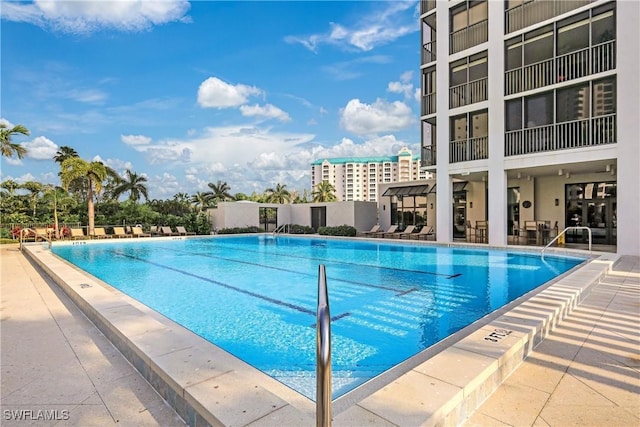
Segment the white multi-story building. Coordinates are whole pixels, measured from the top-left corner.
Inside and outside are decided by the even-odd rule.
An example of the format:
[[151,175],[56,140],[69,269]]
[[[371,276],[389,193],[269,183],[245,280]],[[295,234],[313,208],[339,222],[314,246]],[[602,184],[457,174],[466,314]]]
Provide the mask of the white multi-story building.
[[[438,242],[447,242],[467,236],[480,223],[488,222],[484,240],[495,246],[522,241],[519,236],[532,221],[557,227],[561,231],[570,226],[590,227],[594,244],[610,245],[622,254],[640,255],[640,1],[538,0],[478,1],[465,0],[421,1],[422,149],[422,167],[436,176],[437,185],[428,190],[436,205],[428,223],[435,227]],[[588,231],[575,229],[567,231],[566,244],[587,242]],[[393,207],[400,205],[389,191],[389,198],[381,197],[381,203]],[[392,208],[390,222],[405,217]]]
[[425,170],[420,169],[420,155],[413,155],[409,149],[405,147],[400,150],[396,156],[369,157],[328,158],[315,160],[311,166],[311,187],[313,188],[321,182],[326,181],[333,185],[338,201],[377,201],[379,196],[379,184],[383,183],[404,182],[427,179],[430,174]]

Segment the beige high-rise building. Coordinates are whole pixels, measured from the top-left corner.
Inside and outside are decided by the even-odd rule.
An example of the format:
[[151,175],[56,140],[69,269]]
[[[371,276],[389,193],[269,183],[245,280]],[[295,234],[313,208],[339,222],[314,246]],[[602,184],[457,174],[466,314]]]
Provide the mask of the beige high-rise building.
[[420,169],[420,157],[412,153],[407,147],[400,149],[396,156],[359,157],[328,158],[318,159],[311,164],[311,185],[312,189],[322,181],[327,181],[335,187],[338,201],[377,201],[379,194],[379,184],[383,183],[404,182],[428,179],[430,174],[426,171]]

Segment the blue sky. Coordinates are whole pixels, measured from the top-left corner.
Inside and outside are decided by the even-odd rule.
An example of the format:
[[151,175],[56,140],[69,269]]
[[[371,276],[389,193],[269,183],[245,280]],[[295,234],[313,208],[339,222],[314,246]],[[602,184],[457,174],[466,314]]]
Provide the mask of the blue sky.
[[126,168],[147,177],[151,198],[170,198],[178,192],[192,193],[208,190],[207,182],[227,181],[232,193],[262,191],[279,183],[291,190],[310,190],[310,163],[321,157],[393,155],[404,145],[419,154],[419,44],[418,2],[388,1],[285,1],[281,2],[145,0],[93,1],[67,1],[1,2],[1,120],[9,125],[24,124],[32,134],[13,138],[30,151],[23,160],[2,158],[0,180],[37,181],[58,184],[58,165],[51,159],[60,146],[72,146],[85,160],[100,160],[124,175]]

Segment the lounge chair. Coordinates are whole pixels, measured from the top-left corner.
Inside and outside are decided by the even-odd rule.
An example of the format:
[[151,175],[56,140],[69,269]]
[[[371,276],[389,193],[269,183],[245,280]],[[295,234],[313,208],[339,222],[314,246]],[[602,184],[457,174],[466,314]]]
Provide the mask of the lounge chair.
[[70,231],[70,238],[75,240],[76,239],[84,239],[88,237],[86,236],[85,235],[83,229],[79,228],[71,228]]
[[94,229],[93,238],[98,238],[96,239],[105,238],[109,238],[113,237],[111,235],[107,235],[104,228],[102,227],[95,227]]
[[412,225],[408,225],[404,231],[391,233],[386,233],[382,236],[385,238],[389,237],[390,238],[402,238],[402,236],[407,236],[411,235],[414,231],[416,226]]
[[124,227],[113,227],[113,237],[124,238],[128,238],[133,236],[131,235],[126,233]]
[[184,235],[182,236],[190,235],[194,235],[197,233],[193,232],[188,232],[185,228],[184,226],[176,226],[176,230],[179,235]]
[[50,238],[50,234],[46,228],[35,228],[35,241],[38,241],[38,239],[47,240],[51,239]]
[[360,236],[369,236],[376,233],[380,232],[381,227],[378,223],[371,228],[371,230],[362,232],[359,233]]
[[380,231],[372,234],[372,236],[376,237],[380,237],[384,238],[386,234],[392,234],[396,232],[398,227],[397,225],[391,225],[387,231]]
[[162,226],[164,227],[160,227],[160,232],[162,236],[175,236],[179,234],[172,231],[171,227],[167,226]]
[[428,240],[431,236],[435,237],[435,233],[434,232],[433,227],[427,226],[426,225],[422,227],[422,229],[417,233],[415,233],[409,236],[406,236],[410,239],[421,240]]
[[135,226],[137,227],[132,227],[132,236],[135,237],[151,237],[151,234],[149,233],[144,233],[142,227],[141,227]]

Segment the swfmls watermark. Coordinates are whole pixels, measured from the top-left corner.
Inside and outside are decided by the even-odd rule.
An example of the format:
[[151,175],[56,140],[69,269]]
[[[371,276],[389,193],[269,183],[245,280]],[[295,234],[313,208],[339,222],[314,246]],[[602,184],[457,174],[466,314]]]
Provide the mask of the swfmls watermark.
[[2,416],[5,421],[59,421],[70,420],[69,410],[65,409],[59,410],[58,409],[52,410],[17,409],[16,409],[6,409],[2,411]]

